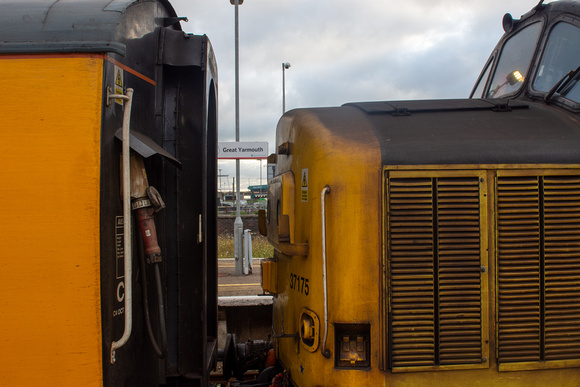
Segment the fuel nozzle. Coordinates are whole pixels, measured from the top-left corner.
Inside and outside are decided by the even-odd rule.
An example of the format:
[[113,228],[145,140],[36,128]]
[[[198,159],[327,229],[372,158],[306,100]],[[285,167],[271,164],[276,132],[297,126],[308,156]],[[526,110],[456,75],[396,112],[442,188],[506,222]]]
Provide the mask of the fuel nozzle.
[[[158,244],[156,229],[154,221],[154,214],[166,207],[158,191],[153,187],[149,186],[143,157],[137,154],[132,154],[130,159],[131,193],[131,207],[134,212],[137,223],[142,236],[144,252],[140,257],[141,272],[143,273],[142,288],[144,316],[148,334],[152,346],[159,358],[165,358],[167,354],[167,337],[160,264],[162,260],[161,250]],[[149,311],[148,291],[145,261],[153,267],[158,306],[160,341],[157,341],[153,332]]]
[[153,187],[149,186],[143,158],[140,155],[134,154],[131,157],[131,189],[132,209],[135,213],[136,218],[142,236],[145,249],[145,256],[148,264],[157,263],[162,262],[161,250],[158,244],[156,230],[154,220],[154,214],[164,208],[165,205],[158,191]]

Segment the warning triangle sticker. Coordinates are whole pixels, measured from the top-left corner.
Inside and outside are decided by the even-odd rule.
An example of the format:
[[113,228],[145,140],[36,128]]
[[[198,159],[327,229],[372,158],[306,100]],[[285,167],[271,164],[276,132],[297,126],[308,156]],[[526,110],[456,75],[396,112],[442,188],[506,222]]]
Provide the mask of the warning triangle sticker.
[[122,87],[123,86],[123,82],[121,72],[121,70],[117,70],[116,78],[115,83],[115,84]]

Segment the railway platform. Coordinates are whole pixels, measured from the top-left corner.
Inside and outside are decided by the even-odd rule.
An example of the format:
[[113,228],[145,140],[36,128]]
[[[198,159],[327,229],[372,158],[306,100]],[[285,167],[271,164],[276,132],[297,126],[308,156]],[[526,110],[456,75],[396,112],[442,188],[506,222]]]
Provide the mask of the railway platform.
[[261,286],[261,271],[260,266],[261,258],[253,258],[253,269],[251,274],[238,276],[235,275],[235,260],[231,258],[223,258],[218,260],[218,348],[224,348],[226,333],[235,333],[239,343],[248,339],[259,340],[267,340],[271,330],[272,308],[272,296],[263,293]]

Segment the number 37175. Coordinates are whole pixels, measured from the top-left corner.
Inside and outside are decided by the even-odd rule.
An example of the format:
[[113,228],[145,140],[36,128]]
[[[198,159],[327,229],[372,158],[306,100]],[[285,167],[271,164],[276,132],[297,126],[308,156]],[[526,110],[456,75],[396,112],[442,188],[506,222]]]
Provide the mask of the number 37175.
[[306,278],[293,273],[290,273],[290,289],[294,290],[300,293],[307,295],[309,294],[309,279]]

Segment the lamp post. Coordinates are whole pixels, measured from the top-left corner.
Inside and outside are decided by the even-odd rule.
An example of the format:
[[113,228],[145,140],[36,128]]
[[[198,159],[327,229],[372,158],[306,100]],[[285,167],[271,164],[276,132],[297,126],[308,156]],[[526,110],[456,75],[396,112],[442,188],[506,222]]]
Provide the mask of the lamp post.
[[285,70],[290,68],[291,67],[290,63],[286,62],[282,63],[282,101],[283,107],[282,105],[283,115],[285,112]]
[[[235,266],[235,275],[242,275],[243,271],[243,243],[242,239],[243,227],[243,223],[240,214],[240,160],[236,158],[236,218],[234,222],[234,244]],[[243,4],[243,0],[230,0],[230,3],[235,6],[235,141],[239,142],[240,138],[239,133],[239,38],[238,7],[239,5]]]

